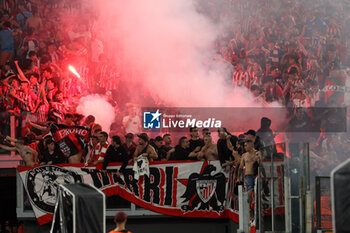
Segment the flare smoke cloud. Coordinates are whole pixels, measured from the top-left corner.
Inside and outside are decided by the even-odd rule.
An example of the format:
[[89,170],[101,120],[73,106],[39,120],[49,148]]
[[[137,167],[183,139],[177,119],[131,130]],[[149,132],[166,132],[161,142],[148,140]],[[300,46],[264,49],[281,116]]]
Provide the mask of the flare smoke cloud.
[[110,131],[110,127],[114,120],[115,116],[115,114],[113,106],[107,101],[106,101],[105,97],[98,95],[89,95],[80,99],[80,102],[77,108],[77,112],[86,116],[91,115],[95,116],[95,122],[101,125],[103,130],[108,132]]
[[[145,1],[133,0],[103,0],[88,2],[96,14],[97,20],[92,33],[105,42],[105,50],[107,57],[114,59],[116,65],[122,69],[124,74],[123,78],[132,93],[138,94],[142,92],[149,93],[155,99],[167,107],[259,107],[259,105],[253,102],[251,93],[246,89],[233,90],[230,84],[233,66],[225,62],[216,60],[213,44],[220,34],[221,26],[214,23],[208,18],[196,10],[195,1],[187,0],[149,0]],[[253,114],[254,120],[258,122],[261,118]],[[136,102],[131,94],[131,101]],[[144,105],[138,100],[137,104]]]

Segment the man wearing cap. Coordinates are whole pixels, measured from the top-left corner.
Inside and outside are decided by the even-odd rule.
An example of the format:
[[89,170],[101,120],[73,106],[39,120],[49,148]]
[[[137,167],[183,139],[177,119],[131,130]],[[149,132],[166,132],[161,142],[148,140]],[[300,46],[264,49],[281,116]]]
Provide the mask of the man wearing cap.
[[135,151],[136,149],[136,145],[133,140],[134,139],[134,135],[131,133],[129,133],[125,135],[125,143],[123,145],[126,150],[127,150],[129,160],[130,159],[132,159]]
[[157,136],[154,140],[152,144],[150,141],[150,143],[154,148],[158,156],[158,159],[161,160],[165,158],[166,158],[166,153],[163,149],[162,147],[163,145],[163,138],[161,136]]
[[114,219],[115,225],[116,223],[116,228],[108,233],[119,233],[123,232],[127,233],[131,233],[131,232],[125,229],[125,227],[127,220],[127,215],[123,212],[118,212],[115,217]]
[[148,158],[151,161],[158,159],[158,156],[154,148],[154,147],[149,144],[149,139],[147,134],[145,133],[141,133],[140,135],[136,135],[139,137],[139,144],[138,144],[134,153],[134,160],[137,160],[137,156],[138,157],[141,155]]
[[259,137],[257,136],[256,135],[256,131],[251,129],[249,130],[245,133],[245,140],[251,140],[254,144],[254,146],[255,150],[259,150],[262,149],[263,145],[261,142]]

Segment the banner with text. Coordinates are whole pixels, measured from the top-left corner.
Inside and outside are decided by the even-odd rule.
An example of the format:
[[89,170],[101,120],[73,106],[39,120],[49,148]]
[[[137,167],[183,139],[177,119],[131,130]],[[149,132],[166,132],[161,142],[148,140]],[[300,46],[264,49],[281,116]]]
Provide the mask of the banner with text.
[[[127,200],[137,205],[152,211],[167,215],[187,217],[216,218],[229,218],[238,223],[238,199],[234,191],[235,185],[233,177],[234,169],[224,171],[221,167],[219,161],[177,161],[175,162],[151,162],[149,169],[149,175],[140,176],[138,180],[134,177],[135,173],[132,166],[128,166],[125,170],[124,174],[119,177],[114,173],[120,168],[121,163],[113,163],[108,168],[106,173],[92,167],[85,167],[81,165],[64,164],[60,165],[46,165],[33,168],[25,167],[18,167],[19,174],[23,182],[39,224],[44,224],[50,222],[52,218],[57,195],[57,188],[60,184],[75,183],[85,183],[93,185],[105,193],[109,196],[118,195]],[[278,197],[284,193],[279,193]]]
[[229,176],[230,172],[224,172],[221,168],[219,161],[203,162],[178,161],[177,163],[165,162],[155,162],[151,163],[149,176],[141,176],[138,180],[134,179],[134,172],[132,166],[128,166],[122,176],[118,177],[113,172],[117,171],[120,167],[118,163],[108,167],[108,172],[105,173],[92,167],[74,166],[67,164],[57,166],[53,165],[40,166],[35,168],[23,167],[19,167],[18,170],[27,192],[35,214],[40,224],[44,224],[52,220],[57,193],[57,188],[60,184],[71,183],[83,183],[92,184],[101,190],[109,196],[118,195],[127,200],[137,205],[152,211],[168,215],[190,217],[226,218],[230,217],[235,220],[238,220],[237,212],[228,209],[227,205],[229,185]]

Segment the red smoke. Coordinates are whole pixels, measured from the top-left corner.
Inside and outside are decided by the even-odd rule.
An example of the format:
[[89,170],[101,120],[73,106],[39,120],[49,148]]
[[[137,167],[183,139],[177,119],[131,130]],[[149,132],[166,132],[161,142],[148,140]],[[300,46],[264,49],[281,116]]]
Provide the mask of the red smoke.
[[[148,93],[161,104],[167,107],[263,107],[253,102],[251,93],[245,88],[233,90],[230,84],[230,71],[233,67],[220,65],[220,61],[215,60],[214,43],[220,34],[219,28],[223,27],[216,25],[203,15],[196,11],[193,1],[183,0],[150,0],[146,1],[132,0],[102,0],[100,1],[91,1],[90,5],[97,15],[97,21],[93,28],[92,34],[104,41],[106,54],[123,72],[122,78],[132,93],[130,102],[136,102],[141,106],[146,106],[141,100],[146,98],[132,99],[140,93]],[[260,119],[264,114],[260,116],[253,113],[252,116],[232,116],[232,120],[252,128],[258,128]],[[269,116],[276,123],[282,123],[283,117],[279,116],[275,119]]]

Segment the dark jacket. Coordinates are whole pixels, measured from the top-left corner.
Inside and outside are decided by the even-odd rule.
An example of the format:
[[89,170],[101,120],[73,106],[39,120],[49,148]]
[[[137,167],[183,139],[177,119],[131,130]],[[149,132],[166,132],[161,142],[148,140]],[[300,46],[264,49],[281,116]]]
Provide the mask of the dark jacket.
[[105,158],[103,164],[103,170],[105,170],[108,165],[108,163],[113,162],[121,162],[123,163],[119,171],[119,172],[123,173],[128,163],[129,157],[127,152],[125,148],[122,146],[117,147],[110,145],[107,150]]
[[59,164],[64,163],[66,162],[65,158],[62,153],[60,149],[56,146],[53,154],[50,154],[48,150],[49,149],[45,149],[44,154],[43,152],[44,162],[48,163],[48,162],[52,161],[52,164]]
[[[234,161],[234,157],[232,155],[232,151],[228,149],[227,144],[227,143],[226,139],[220,139],[217,141],[217,145],[218,155],[221,165],[230,159],[230,156]],[[231,143],[234,147],[236,150],[236,143],[238,139],[236,136],[231,136],[231,140],[230,138]]]
[[176,147],[175,145],[175,150],[173,154],[169,160],[189,160],[188,156],[191,152],[189,148],[185,149],[179,145],[177,145]]

